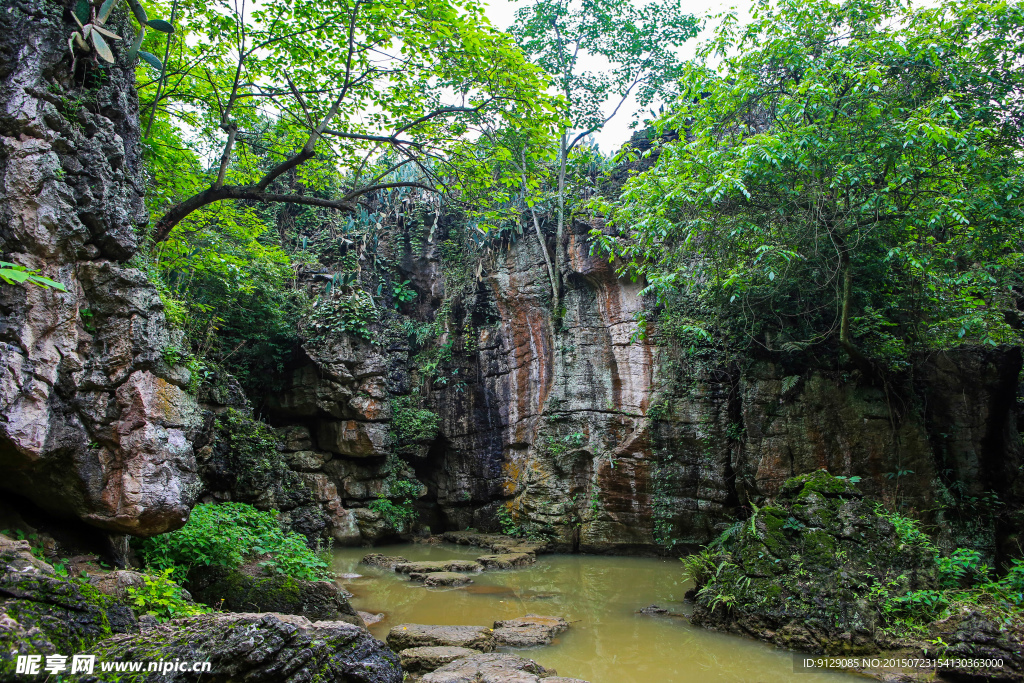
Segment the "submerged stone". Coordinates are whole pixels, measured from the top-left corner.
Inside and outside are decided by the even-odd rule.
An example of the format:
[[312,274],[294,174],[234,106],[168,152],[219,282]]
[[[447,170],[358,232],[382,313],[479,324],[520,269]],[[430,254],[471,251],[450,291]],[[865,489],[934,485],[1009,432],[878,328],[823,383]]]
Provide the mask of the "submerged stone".
[[364,556],[360,562],[360,564],[391,570],[393,570],[396,565],[408,563],[409,560],[401,556],[390,556],[378,553],[371,553]]
[[418,581],[423,583],[428,587],[455,587],[467,585],[473,582],[471,578],[465,574],[454,572],[433,572],[431,573],[410,573],[409,576],[412,581]]

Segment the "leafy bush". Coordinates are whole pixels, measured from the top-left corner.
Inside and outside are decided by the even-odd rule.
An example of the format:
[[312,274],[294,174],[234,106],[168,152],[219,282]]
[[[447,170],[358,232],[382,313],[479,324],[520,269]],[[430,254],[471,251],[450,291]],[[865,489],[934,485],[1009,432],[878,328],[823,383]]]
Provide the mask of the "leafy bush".
[[386,491],[379,493],[376,500],[369,503],[368,508],[378,513],[385,522],[392,528],[398,531],[404,531],[407,526],[417,519],[418,513],[414,507],[414,500],[420,494],[421,486],[418,482],[395,478],[389,480],[386,485]]
[[399,396],[392,399],[393,416],[392,425],[400,446],[428,443],[436,437],[439,429],[439,417],[434,413],[428,410],[415,407],[412,404],[413,396]]
[[296,533],[284,533],[278,524],[276,511],[261,511],[245,503],[225,503],[221,504],[200,504],[195,507],[187,524],[177,531],[136,542],[136,548],[147,566],[158,571],[169,570],[169,576],[179,582],[185,579],[190,568],[199,565],[215,565],[236,569],[245,562],[263,556],[269,557],[260,563],[272,571],[296,578],[310,580],[328,578],[330,574],[327,562],[307,547],[304,537]]
[[167,568],[158,572],[144,575],[145,587],[129,587],[127,591],[130,602],[136,610],[152,616],[162,623],[171,619],[191,616],[211,612],[209,608],[199,604],[186,601],[181,586],[172,579],[173,569]]

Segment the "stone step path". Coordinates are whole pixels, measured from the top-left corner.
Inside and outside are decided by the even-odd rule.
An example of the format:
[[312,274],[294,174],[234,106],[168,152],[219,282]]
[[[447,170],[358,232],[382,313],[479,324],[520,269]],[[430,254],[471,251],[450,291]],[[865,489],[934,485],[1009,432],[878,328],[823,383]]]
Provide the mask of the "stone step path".
[[532,683],[539,680],[548,683],[587,683],[578,679],[563,678],[533,661],[513,654],[493,653],[496,647],[531,647],[551,644],[555,636],[567,630],[571,624],[561,617],[529,614],[515,619],[495,621],[493,627],[404,624],[392,628],[387,637],[387,645],[398,652],[404,672],[422,683],[463,683],[468,680],[477,683]]

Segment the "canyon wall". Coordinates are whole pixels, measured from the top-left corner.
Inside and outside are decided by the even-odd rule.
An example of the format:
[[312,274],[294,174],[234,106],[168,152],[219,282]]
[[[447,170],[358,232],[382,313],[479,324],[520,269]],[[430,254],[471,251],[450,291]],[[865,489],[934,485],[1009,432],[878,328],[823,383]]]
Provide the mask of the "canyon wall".
[[[564,310],[553,312],[540,241],[528,233],[496,247],[474,272],[473,294],[455,305],[457,322],[437,342],[457,349],[440,372],[424,373],[393,313],[372,344],[343,334],[325,346],[309,347],[281,393],[266,398],[265,415],[276,425],[299,424],[316,473],[307,473],[333,516],[336,541],[370,543],[388,532],[367,506],[385,487],[384,457],[394,447],[390,396],[412,393],[441,418],[439,436],[402,457],[426,488],[420,500],[421,521],[435,531],[470,528],[498,529],[500,512],[506,526],[550,537],[563,549],[593,552],[655,552],[707,543],[731,523],[775,494],[785,478],[821,468],[856,479],[864,492],[936,524],[944,545],[972,545],[989,552],[1018,553],[1024,481],[1016,402],[1022,356],[1017,348],[969,348],[920,356],[898,385],[874,386],[842,366],[820,367],[799,359],[729,355],[715,347],[693,350],[667,340],[651,321],[640,335],[641,285],[616,276],[613,265],[590,254],[586,236],[592,226],[576,222],[563,243]],[[403,313],[415,320],[431,321],[448,297],[441,235],[419,246],[400,238],[380,245],[420,295]]]

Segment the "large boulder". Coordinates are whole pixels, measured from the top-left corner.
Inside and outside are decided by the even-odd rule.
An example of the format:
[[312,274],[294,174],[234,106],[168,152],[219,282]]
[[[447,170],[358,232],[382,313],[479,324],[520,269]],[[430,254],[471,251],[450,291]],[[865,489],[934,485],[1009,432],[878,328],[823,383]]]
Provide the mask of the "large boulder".
[[443,646],[448,647],[463,647],[482,652],[492,652],[496,645],[493,630],[484,626],[401,624],[392,628],[387,637],[387,644],[396,651],[419,647]]
[[[134,68],[124,50],[116,51],[118,62],[102,69],[80,61],[87,74],[72,74],[67,38],[75,26],[64,2],[22,0],[0,12],[0,260],[16,262],[64,284],[68,291],[0,284],[0,487],[26,497],[53,514],[76,517],[113,532],[152,535],[183,526],[199,489],[192,443],[202,424],[201,411],[188,390],[190,371],[165,361],[163,350],[183,347],[182,335],[169,326],[159,293],[142,272],[128,266],[148,219],[142,193],[146,184],[142,167]],[[121,12],[111,28],[132,31]]]
[[257,565],[250,564],[237,569],[214,566],[197,566],[189,572],[186,586],[195,599],[218,609],[234,612],[276,612],[299,615],[315,621],[342,621],[361,626],[362,621],[348,601],[349,594],[331,581],[308,581],[287,576],[276,572],[263,574]]
[[0,680],[9,680],[3,674],[10,673],[17,655],[43,655],[79,652],[114,633],[137,630],[135,616],[127,605],[80,582],[58,575],[51,566],[33,556],[28,541],[13,541],[0,534]]
[[[229,683],[243,680],[249,683],[402,683],[402,673],[397,656],[364,629],[344,622],[332,621],[311,622],[303,617],[274,614],[211,614],[179,620],[149,628],[142,633],[113,637],[98,644],[88,651],[101,661],[120,660],[146,660],[210,662],[210,671],[200,678],[209,683]],[[192,683],[197,679],[194,673],[173,671],[163,674],[160,680],[167,683],[179,681]],[[81,683],[115,680],[114,674],[80,677]]]

